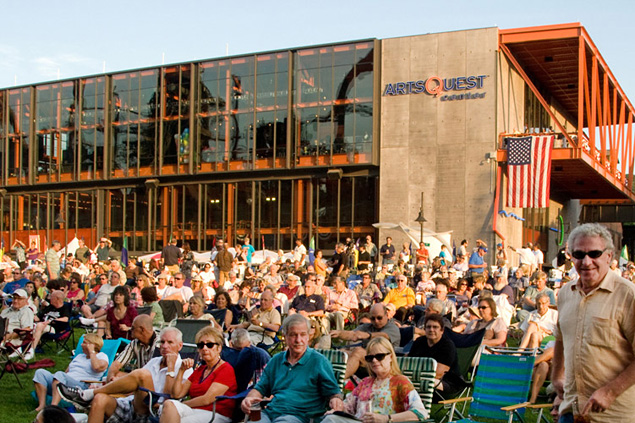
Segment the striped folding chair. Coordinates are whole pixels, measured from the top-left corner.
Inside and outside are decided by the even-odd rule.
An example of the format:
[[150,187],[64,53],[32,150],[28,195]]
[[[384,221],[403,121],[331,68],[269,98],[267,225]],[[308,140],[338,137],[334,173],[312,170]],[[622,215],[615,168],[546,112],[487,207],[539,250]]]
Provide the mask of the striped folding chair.
[[[462,419],[457,422],[468,422],[475,418],[485,418],[489,420],[510,422],[517,420],[522,422],[525,409],[530,391],[535,356],[533,352],[522,352],[516,349],[507,348],[503,349],[489,348],[491,354],[482,354],[476,375],[472,397],[459,398],[439,402],[450,407],[450,421],[452,421],[455,413]],[[456,404],[470,400],[469,412],[466,419],[456,408]]]
[[398,356],[397,360],[399,367],[403,374],[411,380],[415,388],[419,394],[426,409],[430,416],[434,387],[434,383],[436,372],[437,363],[434,359],[426,357],[402,357]]
[[341,389],[345,389],[344,388],[346,382],[345,375],[348,356],[345,351],[337,350],[332,350],[316,349],[316,351],[323,355],[330,361],[334,371],[335,377]]

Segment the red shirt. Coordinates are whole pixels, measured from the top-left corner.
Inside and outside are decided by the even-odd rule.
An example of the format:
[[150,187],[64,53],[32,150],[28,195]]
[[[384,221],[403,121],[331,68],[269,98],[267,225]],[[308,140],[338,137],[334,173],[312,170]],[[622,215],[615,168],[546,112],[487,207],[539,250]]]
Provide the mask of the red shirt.
[[[208,366],[205,365],[199,366],[188,379],[191,383],[189,393],[191,398],[202,396],[208,391],[213,382],[217,382],[230,388],[222,395],[232,396],[237,394],[237,385],[234,370],[229,363],[224,362],[204,379],[202,379],[204,372]],[[232,418],[235,405],[235,400],[218,400],[216,407],[216,411],[226,417]],[[194,407],[193,408],[213,411],[213,403],[206,406]]]
[[134,319],[138,314],[136,308],[131,305],[127,307],[126,312],[122,319],[117,319],[114,313],[114,307],[109,308],[107,311],[107,320],[110,324],[111,328],[111,334],[113,339],[124,338],[129,339],[130,335],[130,331],[122,331],[119,326],[121,324],[131,327]]

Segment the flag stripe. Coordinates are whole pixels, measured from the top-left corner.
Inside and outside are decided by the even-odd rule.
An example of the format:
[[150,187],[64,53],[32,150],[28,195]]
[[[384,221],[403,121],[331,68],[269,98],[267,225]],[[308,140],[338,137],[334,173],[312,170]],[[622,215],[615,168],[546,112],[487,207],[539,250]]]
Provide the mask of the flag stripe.
[[524,208],[533,207],[548,207],[549,203],[550,185],[551,155],[554,135],[543,135],[541,136],[530,136],[518,138],[507,138],[508,160],[508,185],[507,206]]

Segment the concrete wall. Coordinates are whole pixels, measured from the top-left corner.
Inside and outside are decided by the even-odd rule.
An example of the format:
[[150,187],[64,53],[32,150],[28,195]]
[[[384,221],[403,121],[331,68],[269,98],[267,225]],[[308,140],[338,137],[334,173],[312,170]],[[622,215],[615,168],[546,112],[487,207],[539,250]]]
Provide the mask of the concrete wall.
[[[425,208],[426,228],[442,231],[452,230],[457,244],[464,238],[469,239],[472,246],[478,237],[493,246],[495,239],[492,229],[493,204],[495,189],[496,162],[485,160],[487,153],[496,151],[497,131],[497,28],[487,28],[475,30],[451,32],[382,40],[381,81],[382,93],[387,84],[428,79],[431,75],[443,78],[485,75],[481,89],[446,92],[441,94],[481,93],[483,98],[464,100],[442,101],[441,97],[426,93],[399,95],[382,95],[381,102],[380,195],[379,218],[381,222],[401,222],[417,227],[414,220],[418,215],[421,191],[425,192]],[[385,236],[391,235],[398,246],[407,238],[395,231],[380,230],[378,245],[383,244]]]

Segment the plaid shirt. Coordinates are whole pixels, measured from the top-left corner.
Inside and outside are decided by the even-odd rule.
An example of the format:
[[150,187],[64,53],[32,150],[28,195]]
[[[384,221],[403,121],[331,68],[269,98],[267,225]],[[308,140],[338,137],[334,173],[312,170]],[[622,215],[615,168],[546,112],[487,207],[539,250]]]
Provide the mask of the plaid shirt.
[[158,353],[159,337],[154,333],[151,339],[149,345],[145,345],[137,339],[132,340],[121,353],[117,356],[116,360],[124,367],[128,366],[134,369],[141,368],[146,365],[155,354],[155,349]]

